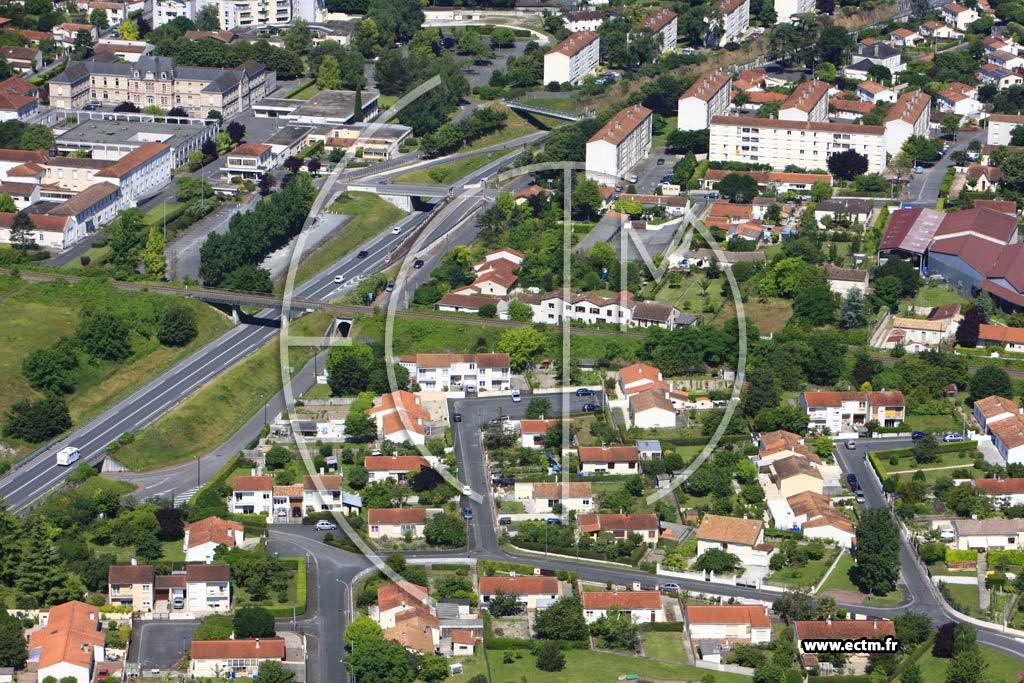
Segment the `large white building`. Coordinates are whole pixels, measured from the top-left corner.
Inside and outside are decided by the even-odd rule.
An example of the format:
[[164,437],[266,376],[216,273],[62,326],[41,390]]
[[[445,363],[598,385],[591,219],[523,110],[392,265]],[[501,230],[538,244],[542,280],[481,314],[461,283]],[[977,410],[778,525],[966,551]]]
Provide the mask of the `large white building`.
[[554,82],[559,84],[568,82],[577,85],[581,83],[584,77],[594,72],[599,64],[600,50],[600,38],[598,33],[591,31],[572,34],[547,53],[544,58],[544,72],[543,83],[548,84]]
[[781,105],[779,113],[779,120],[810,122],[823,122],[828,120],[828,105],[829,83],[815,79],[799,84],[785,101]]
[[1018,126],[1024,125],[1024,115],[991,114],[988,118],[988,125],[986,143],[993,146],[1010,146],[1012,130]]
[[815,0],[774,0],[774,6],[777,16],[777,23],[792,23],[794,15],[812,13],[815,11],[816,4]]
[[641,105],[633,105],[619,112],[586,143],[586,177],[601,183],[614,185],[617,180],[625,176],[636,164],[650,153],[652,136],[653,111]]
[[425,390],[443,389],[481,391],[502,391],[510,389],[511,375],[509,355],[500,353],[480,353],[478,354],[419,354],[401,357],[398,363],[410,371],[410,379],[418,384]]
[[719,0],[715,5],[722,14],[722,33],[718,43],[722,45],[739,40],[749,27],[750,0]]
[[801,404],[808,417],[808,430],[827,428],[832,434],[846,433],[857,426],[874,421],[883,427],[895,427],[901,425],[905,418],[905,401],[901,391],[820,391],[818,392],[804,392],[801,396]]
[[737,161],[754,164],[768,164],[779,170],[792,165],[807,169],[824,169],[831,155],[853,149],[868,158],[868,172],[882,172],[886,164],[886,129],[881,126],[872,126],[843,123],[788,121],[747,117],[734,117],[716,116],[711,121],[709,160],[714,161]]
[[183,17],[194,20],[200,9],[208,5],[216,7],[221,29],[225,30],[263,26],[284,26],[296,19],[303,19],[309,22],[320,21],[326,17],[324,6],[322,0],[154,0],[154,29],[179,17]]
[[677,43],[677,27],[678,21],[676,12],[666,9],[663,9],[651,15],[642,21],[639,27],[649,29],[660,42],[662,52],[669,52],[675,50]]
[[684,92],[678,101],[678,113],[677,126],[679,130],[702,130],[708,128],[713,117],[726,114],[731,103],[732,85],[732,74],[728,71],[720,70],[702,75],[693,85]]
[[890,155],[899,154],[903,144],[911,136],[927,136],[929,128],[931,97],[922,91],[904,92],[889,110],[885,121],[886,153]]

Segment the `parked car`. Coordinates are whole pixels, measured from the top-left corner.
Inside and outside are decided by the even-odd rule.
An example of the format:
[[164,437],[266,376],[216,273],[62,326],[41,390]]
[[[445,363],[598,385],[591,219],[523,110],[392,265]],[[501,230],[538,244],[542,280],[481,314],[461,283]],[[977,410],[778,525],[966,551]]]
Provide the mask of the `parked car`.
[[665,583],[660,586],[660,590],[664,592],[679,592],[680,588],[679,584],[670,582],[669,583]]
[[718,199],[720,194],[716,191],[712,191],[714,192],[709,192],[707,196],[710,199]]
[[184,609],[184,599],[181,597],[175,597],[172,601],[172,609]]
[[960,442],[964,441],[964,437],[960,434],[954,433],[948,433],[943,437],[943,441],[947,443],[956,442]]
[[595,395],[595,392],[589,388],[581,387],[576,390],[576,396],[580,397],[584,397],[591,396]]
[[846,478],[849,486],[851,490],[857,490],[859,487],[858,481],[856,475],[852,473],[849,473]]
[[360,250],[357,254],[357,258],[360,259],[366,258],[368,255],[368,251],[366,250]]
[[556,517],[551,517],[546,520],[547,525],[548,524],[559,525],[559,527],[562,523],[562,520],[560,518]]
[[505,516],[507,517],[500,517],[497,522],[501,525],[511,525],[512,523],[512,519],[513,518]]
[[469,520],[473,520],[473,513],[471,507],[467,506],[463,506],[462,515],[464,519]]
[[658,158],[656,164],[657,165],[664,165],[665,163],[665,159],[663,158]]
[[926,436],[925,432],[919,431],[917,431],[912,434],[912,440],[916,441]]
[[386,288],[386,292],[393,292],[396,286],[396,283],[392,281],[387,284]]
[[315,526],[316,529],[322,531],[330,531],[335,530],[338,528],[336,524],[328,520],[319,520]]
[[855,499],[857,503],[865,503],[866,499],[863,490],[859,489],[855,492]]
[[421,269],[424,265],[424,261],[421,259],[416,259],[413,263],[413,268],[416,269]]
[[521,402],[521,395],[520,391],[516,390],[513,390],[511,396],[511,400],[514,402]]
[[458,412],[454,412],[456,413],[452,413],[452,421],[456,423],[461,422],[462,420],[462,414]]
[[847,450],[856,450],[857,448],[857,442],[854,440],[848,440],[845,445]]
[[582,412],[595,412],[597,408],[597,405],[593,403],[587,403],[582,406]]

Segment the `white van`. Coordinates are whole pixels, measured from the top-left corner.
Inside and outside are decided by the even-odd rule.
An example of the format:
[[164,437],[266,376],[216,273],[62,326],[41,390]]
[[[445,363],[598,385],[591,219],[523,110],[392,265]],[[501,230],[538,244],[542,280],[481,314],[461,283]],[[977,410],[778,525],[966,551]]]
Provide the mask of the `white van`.
[[74,447],[67,447],[60,450],[56,455],[56,461],[58,466],[67,466],[79,460],[80,456],[80,452],[78,448]]

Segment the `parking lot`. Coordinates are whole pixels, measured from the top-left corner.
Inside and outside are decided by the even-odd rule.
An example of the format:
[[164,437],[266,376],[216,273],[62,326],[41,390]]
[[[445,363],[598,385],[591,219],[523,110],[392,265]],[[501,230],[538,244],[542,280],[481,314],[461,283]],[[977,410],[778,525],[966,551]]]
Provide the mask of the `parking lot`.
[[136,623],[128,656],[128,661],[140,665],[143,675],[149,675],[150,670],[157,669],[165,671],[170,669],[189,653],[192,637],[199,624],[199,621],[149,621]]

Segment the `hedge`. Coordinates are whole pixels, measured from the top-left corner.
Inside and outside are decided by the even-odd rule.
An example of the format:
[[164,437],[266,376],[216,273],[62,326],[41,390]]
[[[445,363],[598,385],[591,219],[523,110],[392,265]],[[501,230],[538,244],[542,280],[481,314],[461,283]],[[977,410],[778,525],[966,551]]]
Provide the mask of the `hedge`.
[[861,675],[859,676],[809,676],[807,679],[807,683],[870,683],[871,677],[867,675]]
[[[283,562],[294,562],[296,566],[296,598],[294,614],[299,615],[305,614],[307,607],[307,565],[304,557],[292,557],[288,558],[278,558]],[[277,606],[265,607],[274,617],[289,617],[293,615],[293,609],[292,605]]]
[[685,632],[685,621],[675,621],[673,622],[653,622],[640,624],[638,629],[642,632]]
[[223,516],[227,514],[226,498],[228,494],[221,488],[226,484],[228,476],[238,467],[242,460],[241,455],[235,455],[221,469],[216,476],[196,491],[189,503],[189,521],[193,522],[208,516],[219,515]]
[[951,548],[947,548],[945,556],[945,560],[947,563],[954,562],[967,562],[976,561],[978,556],[978,550],[958,550]]
[[802,540],[805,534],[801,531],[796,531],[784,529],[767,529],[763,532],[766,538],[777,538],[797,540]]
[[502,561],[490,560],[478,560],[478,573],[483,576],[488,576],[487,571],[493,569],[495,573],[500,572],[506,573],[515,572],[519,575],[534,575],[534,567],[530,565]]
[[614,559],[608,558],[606,554],[597,552],[592,550],[578,549],[574,547],[562,548],[548,544],[546,548],[544,543],[536,543],[521,541],[516,536],[510,540],[513,546],[528,550],[543,552],[546,550],[549,553],[571,558],[576,557],[604,561],[613,562],[626,565],[630,565],[630,557],[625,557]]
[[[973,441],[961,441],[963,442],[941,443],[937,444],[937,453],[945,453],[972,452],[976,450],[977,442]],[[913,448],[899,448],[895,449],[876,451],[872,453],[886,460],[894,454],[901,458],[911,457],[913,453]]]
[[987,552],[988,558],[988,563],[990,566],[1003,565],[1024,565],[1024,550],[1008,550],[992,549]]

